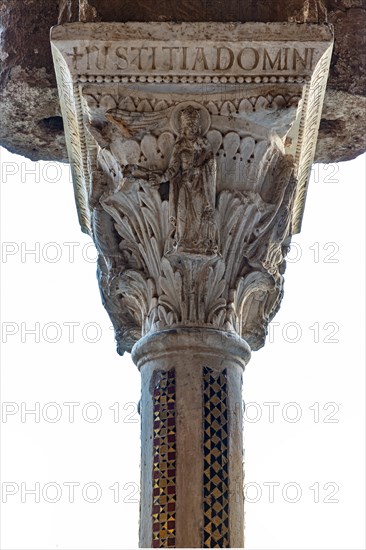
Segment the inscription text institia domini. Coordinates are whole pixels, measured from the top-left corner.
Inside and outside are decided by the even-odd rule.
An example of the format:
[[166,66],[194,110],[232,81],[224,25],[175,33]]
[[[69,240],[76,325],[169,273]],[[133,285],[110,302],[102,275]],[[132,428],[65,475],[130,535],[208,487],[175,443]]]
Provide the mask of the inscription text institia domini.
[[186,45],[178,45],[163,43],[157,43],[139,42],[129,41],[125,45],[109,43],[102,45],[75,46],[66,54],[72,69],[82,73],[115,72],[129,74],[153,73],[188,74],[197,73],[202,74],[223,73],[227,74],[276,73],[286,74],[296,72],[306,74],[313,70],[316,59],[316,48],[310,47],[272,46],[260,46],[240,44],[200,46],[196,44]]

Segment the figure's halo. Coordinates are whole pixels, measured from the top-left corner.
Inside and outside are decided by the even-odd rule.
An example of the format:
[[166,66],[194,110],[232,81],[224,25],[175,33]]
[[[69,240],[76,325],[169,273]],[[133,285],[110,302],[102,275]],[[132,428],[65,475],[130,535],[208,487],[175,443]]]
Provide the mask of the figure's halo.
[[179,119],[181,111],[190,106],[196,109],[200,112],[201,125],[202,135],[205,135],[209,129],[211,124],[211,118],[209,113],[207,109],[201,104],[197,102],[193,101],[185,101],[178,104],[174,109],[171,118],[171,124],[172,128],[177,135],[180,133],[180,123]]

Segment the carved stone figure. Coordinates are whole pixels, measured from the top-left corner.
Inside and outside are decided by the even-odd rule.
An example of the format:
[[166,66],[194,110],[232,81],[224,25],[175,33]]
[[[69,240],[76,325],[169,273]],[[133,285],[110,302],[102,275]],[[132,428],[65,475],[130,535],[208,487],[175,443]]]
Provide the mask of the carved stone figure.
[[216,254],[217,250],[215,217],[216,175],[216,165],[212,149],[208,140],[202,136],[201,118],[199,110],[189,105],[181,111],[179,116],[180,132],[172,153],[168,168],[162,177],[162,181],[170,181],[169,198],[169,211],[170,221],[174,227],[173,237],[176,252],[181,253],[209,255]]

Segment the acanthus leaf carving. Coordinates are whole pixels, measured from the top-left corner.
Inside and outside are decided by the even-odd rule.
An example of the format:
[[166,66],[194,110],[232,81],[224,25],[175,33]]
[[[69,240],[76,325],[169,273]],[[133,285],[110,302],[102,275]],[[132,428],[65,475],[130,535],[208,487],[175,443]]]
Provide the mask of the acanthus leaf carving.
[[[139,334],[176,326],[206,326],[236,332],[247,340],[254,350],[264,345],[268,324],[279,306],[283,292],[284,257],[287,249],[283,243],[291,238],[291,220],[296,181],[292,155],[286,155],[279,139],[245,120],[245,109],[241,110],[241,120],[236,132],[231,130],[229,121],[234,111],[225,107],[225,114],[213,115],[195,101],[184,101],[174,106],[161,105],[158,111],[145,110],[125,111],[114,107],[106,112],[104,121],[91,122],[90,132],[98,145],[99,166],[110,183],[100,185],[99,202],[93,207],[97,218],[105,218],[103,227],[113,234],[113,243],[107,242],[99,229],[94,236],[111,275],[101,278],[102,291],[108,298],[107,309],[118,311],[127,310]],[[221,189],[217,186],[219,161],[221,164]],[[268,102],[257,103],[257,108],[268,109]],[[277,97],[277,108],[281,109],[282,102]],[[239,168],[246,163],[245,171]]]
[[270,274],[259,271],[255,271],[250,273],[245,277],[240,278],[236,287],[231,296],[232,300],[231,303],[236,331],[247,341],[253,350],[257,350],[264,345],[267,332],[267,328],[272,316],[273,308],[282,291],[282,285],[283,279],[277,282]]

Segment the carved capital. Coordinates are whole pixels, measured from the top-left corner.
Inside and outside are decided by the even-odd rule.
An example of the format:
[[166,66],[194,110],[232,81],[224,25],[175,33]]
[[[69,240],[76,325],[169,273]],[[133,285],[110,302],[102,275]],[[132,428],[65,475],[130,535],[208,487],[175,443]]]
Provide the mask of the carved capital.
[[[82,227],[92,235],[99,252],[98,273],[102,299],[115,327],[119,353],[129,350],[142,335],[174,327],[205,327],[238,333],[255,350],[263,346],[269,323],[279,308],[283,293],[285,258],[292,234],[300,230],[308,179],[314,152],[331,51],[331,36],[327,28],[308,25],[266,25],[193,24],[188,30],[184,25],[136,24],[74,24],[54,29],[53,47],[80,216]],[[88,42],[92,32],[94,46]],[[255,37],[255,29],[263,34]]]

